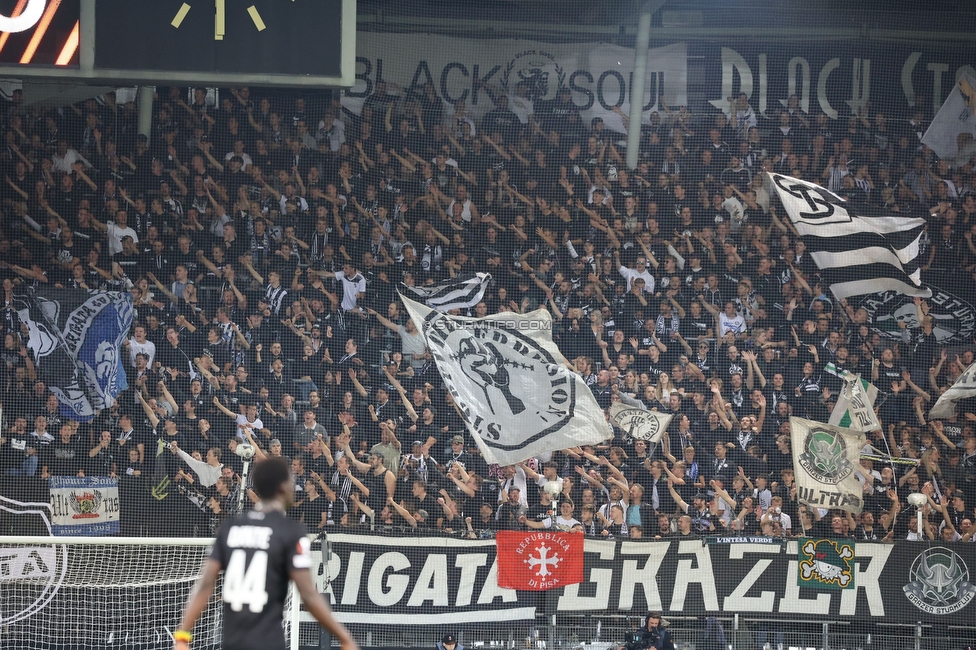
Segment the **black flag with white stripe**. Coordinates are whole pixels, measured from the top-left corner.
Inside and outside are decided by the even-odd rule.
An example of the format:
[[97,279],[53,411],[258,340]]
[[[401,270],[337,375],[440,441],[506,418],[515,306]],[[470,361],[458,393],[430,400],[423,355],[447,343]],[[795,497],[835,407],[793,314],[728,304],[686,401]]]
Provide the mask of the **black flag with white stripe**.
[[413,286],[401,285],[401,292],[413,299],[439,311],[445,311],[472,307],[481,301],[491,280],[491,274],[478,272],[447,279],[430,286]]
[[925,227],[924,219],[903,216],[855,214],[849,211],[853,206],[823,187],[798,179],[777,174],[768,174],[769,181],[821,273],[821,277],[838,299],[881,291],[895,291],[909,296],[930,297],[932,291],[920,285],[919,240]]

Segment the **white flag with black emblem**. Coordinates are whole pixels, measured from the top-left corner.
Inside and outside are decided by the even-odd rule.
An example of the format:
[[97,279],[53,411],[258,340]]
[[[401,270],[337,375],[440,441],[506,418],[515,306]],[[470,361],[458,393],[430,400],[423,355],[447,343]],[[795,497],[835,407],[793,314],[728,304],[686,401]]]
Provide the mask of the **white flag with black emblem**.
[[861,449],[866,445],[866,439],[863,432],[799,418],[790,417],[792,449],[798,502],[818,508],[839,509],[859,514],[863,507],[863,488],[858,476]]
[[599,443],[611,437],[612,432],[601,408],[581,377],[570,369],[551,338],[551,318],[547,311],[537,310],[529,314],[503,313],[479,319],[453,316],[437,311],[401,296],[408,312],[423,335],[440,374],[486,462],[507,465],[521,462],[535,456],[575,446]]
[[610,408],[610,414],[615,423],[624,431],[627,436],[634,440],[642,440],[656,445],[662,438],[673,416],[628,405],[622,402],[614,402]]
[[931,290],[921,286],[919,262],[920,238],[927,224],[924,219],[891,214],[876,216],[853,212],[854,206],[823,187],[803,180],[777,174],[766,174],[770,184],[770,194],[778,197],[817,266],[824,282],[838,299],[883,291],[892,291],[910,296],[931,297]]

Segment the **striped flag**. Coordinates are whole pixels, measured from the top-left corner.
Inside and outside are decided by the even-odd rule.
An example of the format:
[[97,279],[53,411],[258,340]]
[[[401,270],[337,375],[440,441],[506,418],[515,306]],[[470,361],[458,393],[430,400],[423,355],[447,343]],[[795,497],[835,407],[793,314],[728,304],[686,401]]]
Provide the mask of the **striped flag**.
[[491,275],[483,272],[478,272],[447,279],[430,286],[413,286],[401,285],[401,292],[413,299],[439,311],[472,307],[480,302],[491,280]]
[[921,286],[919,264],[919,240],[925,226],[924,219],[896,216],[872,216],[852,214],[844,200],[823,187],[798,179],[777,174],[769,174],[768,179],[819,269],[822,277],[838,299],[881,291],[895,291],[910,296],[931,297],[931,290]]

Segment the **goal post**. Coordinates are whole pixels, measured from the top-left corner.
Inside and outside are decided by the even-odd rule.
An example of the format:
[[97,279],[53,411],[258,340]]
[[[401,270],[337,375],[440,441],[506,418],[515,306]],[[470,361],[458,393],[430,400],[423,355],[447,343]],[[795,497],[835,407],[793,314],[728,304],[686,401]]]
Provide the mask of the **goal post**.
[[[210,538],[7,537],[0,537],[0,648],[89,649],[103,648],[172,649],[172,634],[179,625],[183,608],[214,542]],[[220,582],[213,597],[194,628],[194,648],[219,647],[221,635]],[[293,585],[285,609],[284,628],[290,649],[298,650],[296,592]]]

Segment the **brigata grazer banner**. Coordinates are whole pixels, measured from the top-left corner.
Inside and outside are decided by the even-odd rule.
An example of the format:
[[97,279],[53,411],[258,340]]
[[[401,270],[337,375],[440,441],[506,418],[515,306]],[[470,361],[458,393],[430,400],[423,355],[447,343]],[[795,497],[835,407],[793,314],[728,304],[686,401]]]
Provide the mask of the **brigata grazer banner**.
[[[441,624],[514,621],[555,613],[617,614],[658,609],[670,614],[739,613],[764,617],[923,621],[974,620],[976,589],[972,583],[976,552],[973,544],[899,543],[891,544],[857,543],[853,572],[854,589],[819,589],[798,586],[798,541],[757,539],[737,544],[734,537],[707,544],[698,538],[654,541],[586,540],[583,582],[549,592],[548,598],[538,593],[498,588],[495,542],[433,537],[408,538],[330,534],[331,554],[326,567],[318,550],[314,552],[313,574],[320,582],[340,620],[348,623],[428,625],[434,618]],[[546,603],[556,611],[545,611]]]

